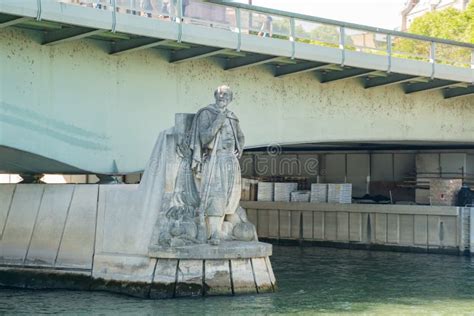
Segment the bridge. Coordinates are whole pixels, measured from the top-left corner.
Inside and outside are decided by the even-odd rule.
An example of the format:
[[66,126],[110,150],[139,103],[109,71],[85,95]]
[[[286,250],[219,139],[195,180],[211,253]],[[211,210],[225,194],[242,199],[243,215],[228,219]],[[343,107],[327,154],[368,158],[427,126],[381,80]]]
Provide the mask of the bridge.
[[175,8],[158,6],[149,11],[128,5],[129,1],[25,0],[0,0],[0,160],[0,171],[15,173],[128,173],[142,170],[158,133],[173,125],[175,112],[193,112],[212,101],[212,91],[218,84],[227,83],[235,90],[236,100],[231,106],[241,119],[247,138],[247,148],[256,148],[275,143],[290,146],[349,146],[370,145],[425,146],[471,148],[474,140],[472,101],[474,76],[473,45],[358,25],[258,7],[219,1],[192,1],[185,7],[180,0]]

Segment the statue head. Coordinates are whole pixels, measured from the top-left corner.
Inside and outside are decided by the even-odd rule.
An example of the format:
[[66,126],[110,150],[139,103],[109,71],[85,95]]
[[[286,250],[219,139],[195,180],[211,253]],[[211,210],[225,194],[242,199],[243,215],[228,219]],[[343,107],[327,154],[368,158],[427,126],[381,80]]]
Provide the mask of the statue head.
[[233,98],[233,93],[229,86],[225,85],[221,85],[215,90],[214,95],[216,101],[216,105],[221,109],[222,109],[226,108]]

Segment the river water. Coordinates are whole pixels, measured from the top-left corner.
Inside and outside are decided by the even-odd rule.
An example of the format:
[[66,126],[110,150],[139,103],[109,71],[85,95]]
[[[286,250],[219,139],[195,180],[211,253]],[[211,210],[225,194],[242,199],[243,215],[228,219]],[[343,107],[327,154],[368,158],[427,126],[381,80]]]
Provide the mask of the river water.
[[385,252],[377,252],[311,247],[287,247],[275,246],[272,261],[279,288],[277,293],[271,294],[229,297],[215,297],[186,299],[146,300],[102,292],[54,291],[39,291],[0,289],[0,313],[97,314],[114,315],[118,314],[201,315],[258,314],[298,314],[302,315],[319,314],[347,314],[452,315],[467,314],[474,315],[474,262],[470,258],[444,255]]

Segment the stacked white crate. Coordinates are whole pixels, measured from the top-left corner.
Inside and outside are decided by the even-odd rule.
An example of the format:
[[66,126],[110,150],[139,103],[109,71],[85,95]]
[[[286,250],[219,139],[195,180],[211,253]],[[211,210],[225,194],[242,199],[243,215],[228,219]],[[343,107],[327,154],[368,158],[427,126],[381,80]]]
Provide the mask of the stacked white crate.
[[291,201],[294,202],[309,202],[310,200],[310,191],[293,191],[295,192],[291,192]]
[[298,183],[293,183],[287,182],[289,183],[274,183],[274,201],[289,202],[290,198],[291,192],[296,191],[298,187]]
[[332,203],[349,204],[352,202],[352,184],[350,183],[345,183],[341,184],[328,184],[328,203]]
[[328,186],[327,184],[317,183],[313,183],[312,185],[311,183],[311,188],[310,201],[314,203],[326,203],[327,201],[327,196]]
[[274,183],[268,182],[258,182],[257,197],[257,201],[273,201],[274,199]]

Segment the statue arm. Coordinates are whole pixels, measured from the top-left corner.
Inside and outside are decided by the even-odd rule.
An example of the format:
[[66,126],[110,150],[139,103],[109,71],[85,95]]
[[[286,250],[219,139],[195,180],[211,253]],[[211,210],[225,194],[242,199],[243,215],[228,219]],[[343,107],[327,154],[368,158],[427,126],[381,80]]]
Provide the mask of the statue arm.
[[240,127],[240,124],[238,123],[236,124],[237,136],[237,140],[239,144],[240,151],[238,154],[238,158],[240,158],[241,157],[243,153],[243,149],[245,144],[245,137]]
[[212,122],[209,112],[205,111],[199,116],[199,126],[200,138],[202,145],[206,145],[212,142],[220,128],[221,128],[226,118],[226,116],[219,115],[216,120]]

